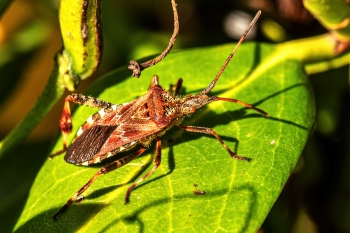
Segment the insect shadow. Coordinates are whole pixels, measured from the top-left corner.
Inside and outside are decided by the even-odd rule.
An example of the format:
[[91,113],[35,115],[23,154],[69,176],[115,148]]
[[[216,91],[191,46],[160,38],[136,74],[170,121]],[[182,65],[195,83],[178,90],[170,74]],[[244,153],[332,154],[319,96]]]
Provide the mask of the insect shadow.
[[[94,218],[97,213],[107,206],[106,204],[102,204],[100,203],[96,204],[87,204],[78,204],[74,206],[77,208],[72,208],[70,216],[75,216],[72,218],[67,217],[67,221],[57,222],[54,224],[45,224],[44,228],[42,223],[51,221],[51,215],[57,209],[51,209],[44,211],[41,213],[36,215],[27,221],[17,229],[13,232],[17,233],[28,232],[40,232],[39,228],[41,231],[45,228],[45,232],[64,232],[69,233],[74,232],[78,232],[89,220]],[[74,219],[74,221],[71,220]]]
[[[295,126],[304,130],[308,130],[307,127],[301,125],[294,122],[290,120],[279,118],[274,117],[272,112],[268,118],[265,118],[260,114],[253,113],[247,114],[247,109],[245,108],[239,108],[241,109],[233,110],[227,110],[225,114],[224,112],[222,115],[231,114],[234,118],[235,121],[237,121],[244,118],[261,118],[261,117],[267,120],[277,121],[285,123],[291,125]],[[260,105],[268,100],[272,99],[275,97],[285,93],[299,87],[303,87],[307,85],[306,83],[299,83],[292,85],[274,93],[269,95],[262,99],[256,102],[252,103],[253,106],[258,106]],[[230,122],[224,122],[221,117],[217,122],[210,121],[205,123],[207,124],[205,125],[212,124],[211,126],[212,128],[214,123],[226,124]],[[231,89],[232,88],[225,88],[225,89],[213,92],[214,93],[212,94],[217,96]],[[209,107],[208,106],[205,106],[201,109],[205,109]],[[209,136],[207,135],[202,135],[205,136]]]
[[[256,102],[252,105],[259,105],[269,99],[273,99],[272,98],[296,88],[306,86],[308,85],[305,83],[298,83],[293,85],[292,85],[283,89],[268,96],[264,98],[259,101]],[[268,119],[268,120],[277,121],[291,125],[299,128],[304,130],[308,130],[308,128],[292,121],[290,120],[279,118],[273,117],[273,115],[271,115]]]
[[[146,227],[142,220],[138,217],[153,208],[161,208],[160,206],[169,204],[171,201],[176,202],[180,202],[183,200],[193,199],[194,202],[198,201],[199,197],[195,195],[191,192],[191,194],[186,194],[176,195],[172,198],[162,198],[152,202],[137,209],[133,213],[128,216],[123,216],[109,223],[102,231],[103,232],[111,229],[115,225],[122,221],[124,225],[131,224],[138,224],[139,230],[140,233],[145,232]],[[230,193],[234,193],[234,195],[238,195],[243,192],[251,195],[246,197],[247,200],[250,200],[249,205],[249,211],[246,215],[244,219],[244,224],[238,232],[246,232],[248,228],[254,212],[256,207],[255,208],[254,204],[257,200],[257,193],[254,187],[250,185],[242,185],[231,190],[229,189],[224,189],[218,190],[214,192],[210,192],[205,195],[207,202],[209,198],[210,199],[214,200],[218,198],[229,194]],[[196,219],[197,217],[193,213],[189,212],[189,222],[192,218]],[[233,218],[237,217],[242,218],[241,214],[236,216],[230,216]],[[199,208],[202,203],[199,201],[197,205]],[[197,226],[197,228],[201,228],[203,226]],[[202,225],[206,224],[203,220]],[[183,224],[186,225],[187,221]]]
[[[190,192],[187,194],[176,195],[172,198],[160,198],[149,203],[138,207],[134,206],[135,208],[132,213],[123,215],[119,218],[115,218],[108,223],[100,232],[105,232],[108,230],[112,230],[114,226],[122,222],[123,225],[138,225],[139,231],[140,233],[146,231],[146,227],[140,216],[153,209],[156,208],[166,207],[170,202],[175,200],[180,202],[183,200],[191,199],[194,201],[198,201],[198,208],[200,207],[201,203],[199,199],[203,196],[197,196]],[[62,218],[67,218],[67,222],[63,219],[52,224],[45,224],[45,231],[50,232],[76,232],[98,213],[108,205],[99,203],[85,203],[75,205],[75,208],[71,208],[70,214]],[[214,192],[207,192],[205,196],[206,199],[216,199],[229,194],[237,195],[242,192],[251,194],[245,198],[250,201],[248,206],[249,211],[245,216],[243,225],[239,232],[245,233],[253,216],[255,209],[254,203],[256,203],[258,197],[254,187],[250,185],[242,185],[231,190],[227,189],[218,190]],[[14,231],[15,233],[28,232],[33,232],[38,231],[36,227],[41,225],[45,222],[51,220],[52,211],[53,213],[57,209],[49,209],[33,217],[24,223],[24,224]],[[242,216],[237,214],[237,216],[232,216],[232,218],[242,218]],[[196,218],[196,216],[190,213],[189,218]],[[120,202],[120,209],[125,208],[125,206]],[[72,221],[70,216],[74,216],[74,221]],[[191,186],[188,190],[192,190]]]

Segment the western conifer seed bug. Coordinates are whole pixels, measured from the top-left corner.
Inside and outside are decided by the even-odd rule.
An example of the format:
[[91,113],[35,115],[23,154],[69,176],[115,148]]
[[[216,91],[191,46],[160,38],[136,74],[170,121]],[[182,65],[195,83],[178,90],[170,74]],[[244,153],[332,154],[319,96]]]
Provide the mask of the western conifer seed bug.
[[[184,118],[190,115],[203,106],[215,101],[223,101],[237,103],[254,110],[268,117],[266,112],[249,104],[239,100],[207,95],[214,87],[219,78],[235,52],[257,20],[261,13],[259,11],[239,41],[210,85],[198,94],[181,97],[178,95],[182,84],[182,79],[179,80],[170,91],[167,91],[159,85],[159,81],[157,76],[153,76],[150,86],[147,93],[131,102],[117,105],[95,98],[86,96],[79,94],[72,94],[66,97],[64,106],[60,120],[60,126],[63,136],[63,149],[51,156],[66,152],[66,154],[64,158],[66,162],[78,165],[89,165],[98,163],[120,152],[129,150],[137,145],[141,145],[137,151],[126,156],[118,159],[102,167],[82,188],[77,191],[53,217],[54,221],[70,204],[82,200],[81,195],[95,180],[99,176],[110,172],[128,163],[142,154],[147,148],[153,140],[156,140],[156,149],[153,168],[128,188],[125,197],[125,203],[129,203],[129,197],[133,189],[155,171],[161,163],[161,142],[160,137],[169,129],[175,126],[190,132],[209,134],[213,135],[222,145],[227,151],[232,158],[240,160],[250,161],[249,158],[238,156],[230,149],[213,129],[204,127],[190,126],[185,126],[181,125]],[[69,147],[67,147],[67,135],[72,131],[72,120],[69,102],[102,109],[88,118],[78,131],[75,139]]]

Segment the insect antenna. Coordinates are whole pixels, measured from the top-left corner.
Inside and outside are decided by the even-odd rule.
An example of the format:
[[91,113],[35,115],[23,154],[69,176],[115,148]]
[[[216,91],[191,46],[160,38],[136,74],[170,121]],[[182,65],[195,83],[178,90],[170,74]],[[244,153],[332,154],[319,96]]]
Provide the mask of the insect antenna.
[[249,26],[244,33],[236,45],[233,50],[230,54],[222,67],[219,71],[215,78],[210,84],[208,87],[203,90],[203,91],[199,94],[204,95],[211,91],[220,77],[226,67],[232,58],[238,48],[244,40],[251,29],[255,24],[259,17],[261,13],[261,11],[259,10],[251,22]]

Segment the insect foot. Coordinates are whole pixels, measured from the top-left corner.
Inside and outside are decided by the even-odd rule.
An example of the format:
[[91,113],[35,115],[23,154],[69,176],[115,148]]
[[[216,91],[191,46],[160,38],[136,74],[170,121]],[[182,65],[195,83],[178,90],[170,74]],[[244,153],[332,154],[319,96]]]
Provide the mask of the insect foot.
[[[125,204],[130,202],[130,198],[131,192],[160,166],[161,162],[161,151],[162,147],[160,137],[167,131],[175,126],[187,131],[192,132],[213,135],[222,145],[232,158],[240,160],[250,161],[249,158],[238,156],[230,149],[213,129],[204,127],[194,126],[185,126],[181,124],[185,117],[188,117],[198,109],[212,102],[221,101],[236,103],[256,111],[268,117],[266,112],[254,106],[239,100],[207,95],[213,88],[235,52],[260,15],[259,11],[246,31],[225,62],[223,66],[208,87],[199,93],[182,97],[178,95],[180,91],[182,83],[182,78],[168,91],[160,86],[158,76],[153,76],[148,91],[143,95],[130,102],[117,105],[96,98],[75,94],[67,96],[61,117],[60,125],[63,136],[63,150],[55,153],[55,155],[67,151],[64,158],[66,162],[78,165],[89,165],[99,163],[104,160],[123,151],[127,151],[139,145],[138,150],[123,157],[115,160],[104,166],[81,188],[80,188],[53,217],[55,220],[70,205],[75,202],[80,202],[83,192],[100,176],[120,168],[140,156],[149,146],[152,141],[156,140],[156,150],[154,160],[154,166],[142,177],[129,187],[125,195]],[[71,129],[71,114],[69,102],[102,109],[88,118],[78,131],[76,137],[68,148],[67,146],[67,136]]]

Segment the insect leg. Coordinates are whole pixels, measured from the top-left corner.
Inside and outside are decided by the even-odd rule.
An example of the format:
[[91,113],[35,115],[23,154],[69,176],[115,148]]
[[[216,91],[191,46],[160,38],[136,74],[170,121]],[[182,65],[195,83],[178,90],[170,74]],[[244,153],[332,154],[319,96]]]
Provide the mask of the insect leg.
[[59,122],[61,131],[63,136],[63,149],[54,153],[49,156],[49,158],[51,158],[57,155],[61,154],[67,150],[67,146],[68,136],[72,129],[72,119],[70,107],[69,102],[73,102],[73,103],[92,107],[97,108],[108,108],[112,106],[112,104],[106,101],[105,101],[95,98],[78,94],[70,94],[72,95],[68,95],[65,99],[65,102]]
[[161,162],[161,141],[157,136],[156,141],[157,139],[156,152],[154,162],[154,167],[149,171],[141,178],[137,180],[134,184],[129,187],[126,193],[125,198],[125,204],[127,204],[131,201],[129,199],[130,195],[134,188],[144,180],[156,170],[159,166]]
[[179,95],[180,91],[182,86],[183,80],[182,78],[179,78],[177,82],[176,81],[175,85],[171,86],[170,90],[169,92],[174,95]]
[[100,169],[85,185],[69,199],[63,207],[53,216],[53,220],[56,220],[58,216],[62,213],[74,202],[81,199],[81,195],[95,180],[95,179],[101,175],[108,173],[123,166],[139,156],[147,149],[143,147],[142,146],[139,150],[129,155],[110,163]]
[[153,86],[158,85],[159,85],[159,77],[157,75],[153,75],[152,79],[150,83],[149,88],[150,90]]
[[245,160],[249,162],[251,159],[246,157],[242,157],[237,155],[232,151],[229,148],[219,136],[212,128],[203,127],[195,126],[187,126],[179,125],[179,127],[187,131],[192,132],[208,134],[210,134],[216,137],[216,138],[228,152],[232,158],[234,158],[240,160]]

